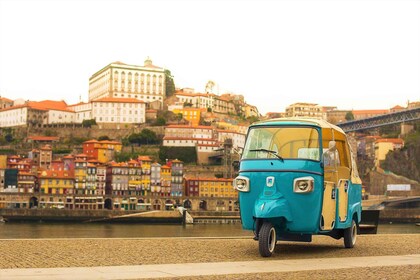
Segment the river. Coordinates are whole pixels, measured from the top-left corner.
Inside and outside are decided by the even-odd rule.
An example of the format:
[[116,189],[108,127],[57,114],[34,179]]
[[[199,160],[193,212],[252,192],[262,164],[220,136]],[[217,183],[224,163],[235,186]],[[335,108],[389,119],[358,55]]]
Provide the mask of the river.
[[[243,230],[240,224],[210,224],[180,225],[161,225],[139,224],[110,224],[78,223],[0,223],[0,239],[14,239],[67,238],[140,238],[163,237],[231,237],[252,236],[252,232]],[[404,234],[420,234],[420,227],[413,224],[380,224],[378,228],[378,234],[393,234],[397,233]]]

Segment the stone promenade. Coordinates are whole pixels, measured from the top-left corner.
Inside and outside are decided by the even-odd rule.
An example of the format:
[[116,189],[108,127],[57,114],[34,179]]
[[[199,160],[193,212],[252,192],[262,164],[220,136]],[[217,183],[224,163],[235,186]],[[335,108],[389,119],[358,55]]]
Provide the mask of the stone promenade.
[[[164,277],[173,277],[181,279],[317,279],[355,278],[360,279],[419,279],[420,271],[420,234],[384,234],[382,235],[366,235],[358,236],[356,247],[352,249],[344,249],[343,240],[337,240],[323,236],[314,236],[313,243],[279,242],[273,256],[264,260],[258,254],[258,243],[249,238],[163,238],[141,239],[46,239],[0,240],[0,279],[9,279],[14,272],[25,272],[22,268],[73,268],[62,272],[68,275],[80,268],[113,267],[122,277],[103,279],[134,279],[130,277],[124,277],[124,272],[139,266],[144,268],[148,265],[168,265],[193,263],[204,268],[211,264],[214,271],[214,275],[196,273],[184,274],[168,274]],[[287,264],[287,262],[299,262],[301,268],[274,271],[267,268],[274,265]],[[227,264],[245,268],[258,266],[260,270],[227,270],[225,274],[220,272]],[[42,270],[26,270],[26,274],[34,272],[24,279],[36,279],[36,272]],[[364,261],[363,257],[371,257],[368,261]],[[348,266],[344,265],[346,261],[350,262]],[[138,278],[142,277],[139,273]]]

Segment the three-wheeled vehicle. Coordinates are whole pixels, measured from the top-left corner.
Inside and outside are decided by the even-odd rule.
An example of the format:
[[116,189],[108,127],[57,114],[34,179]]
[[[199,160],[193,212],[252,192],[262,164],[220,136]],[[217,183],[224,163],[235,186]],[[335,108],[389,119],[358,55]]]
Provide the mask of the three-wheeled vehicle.
[[240,214],[243,228],[254,231],[254,239],[258,240],[260,256],[269,257],[274,251],[277,240],[312,242],[312,235],[327,235],[337,239],[344,237],[344,246],[351,249],[355,244],[361,218],[361,182],[348,140],[342,129],[323,120],[307,118],[281,118],[256,123],[250,126],[240,163],[239,176],[234,179],[234,186],[239,193]]

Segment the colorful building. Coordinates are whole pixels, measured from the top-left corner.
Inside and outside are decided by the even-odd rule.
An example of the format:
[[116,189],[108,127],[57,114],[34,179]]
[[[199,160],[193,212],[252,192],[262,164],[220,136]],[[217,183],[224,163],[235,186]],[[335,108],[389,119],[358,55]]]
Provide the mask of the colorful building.
[[237,193],[233,187],[233,179],[231,178],[225,179],[227,178],[198,178],[194,180],[199,182],[199,196],[202,197],[237,197]]
[[91,159],[95,159],[102,163],[106,163],[113,160],[115,153],[120,153],[122,149],[122,143],[117,141],[103,140],[104,141],[93,140],[85,141],[83,144],[83,153],[87,155]]
[[172,177],[171,182],[171,196],[182,196],[184,195],[183,180],[183,162],[179,160],[176,159],[171,161],[171,173]]
[[384,138],[380,139],[375,140],[375,166],[379,166],[381,161],[385,160],[387,155],[389,151],[393,151],[397,149],[401,149],[404,145],[404,143],[403,139],[395,138]]
[[39,177],[39,181],[41,194],[49,194],[60,195],[73,194],[74,184],[74,173],[70,171],[64,171],[66,170],[58,171],[49,170],[45,170],[40,173]]

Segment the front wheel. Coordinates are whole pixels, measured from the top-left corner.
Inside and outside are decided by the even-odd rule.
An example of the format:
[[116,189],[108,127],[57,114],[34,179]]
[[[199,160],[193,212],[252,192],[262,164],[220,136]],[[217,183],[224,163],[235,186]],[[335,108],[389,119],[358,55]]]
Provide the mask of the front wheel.
[[270,257],[274,251],[277,240],[276,233],[276,231],[272,224],[268,222],[264,222],[262,226],[261,227],[259,234],[259,251],[261,256],[264,257]]
[[355,221],[356,220],[352,220],[352,223],[350,227],[345,229],[344,230],[344,242],[345,248],[353,248],[356,242],[357,234],[357,225]]

